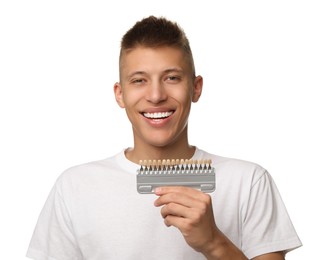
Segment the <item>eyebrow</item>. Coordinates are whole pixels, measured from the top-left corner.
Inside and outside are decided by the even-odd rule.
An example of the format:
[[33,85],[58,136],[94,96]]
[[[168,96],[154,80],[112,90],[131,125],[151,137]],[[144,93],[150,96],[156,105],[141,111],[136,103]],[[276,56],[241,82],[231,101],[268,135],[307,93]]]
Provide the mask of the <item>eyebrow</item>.
[[[173,72],[182,73],[183,75],[184,71],[182,69],[176,68],[171,68],[164,70],[162,74],[167,74]],[[148,73],[144,71],[136,71],[132,73],[127,76],[127,79],[129,79],[136,75],[147,75]]]
[[164,74],[166,74],[174,72],[184,74],[184,71],[182,69],[176,68],[171,68],[166,70],[165,69]]
[[136,71],[132,73],[128,75],[127,74],[127,79],[129,79],[136,75],[146,75],[147,73],[143,71]]

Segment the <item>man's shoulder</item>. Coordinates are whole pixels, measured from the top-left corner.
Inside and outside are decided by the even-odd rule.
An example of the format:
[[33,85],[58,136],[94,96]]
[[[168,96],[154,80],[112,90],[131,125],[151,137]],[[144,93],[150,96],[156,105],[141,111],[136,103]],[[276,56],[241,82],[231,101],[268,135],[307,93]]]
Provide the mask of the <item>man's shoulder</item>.
[[87,177],[99,175],[105,173],[105,174],[110,171],[118,169],[118,157],[120,156],[120,152],[116,154],[111,156],[103,159],[95,160],[84,163],[74,165],[64,170],[58,178],[58,182],[63,181],[71,180],[74,179],[87,178]]
[[205,152],[207,151],[203,151],[201,152],[205,155],[203,156],[212,160],[212,165],[215,169],[218,174],[226,175],[234,177],[235,174],[237,177],[241,176],[246,178],[249,176],[253,177],[258,178],[265,174],[267,172],[266,169],[259,164],[255,162],[247,160],[237,158],[222,156],[211,153]]

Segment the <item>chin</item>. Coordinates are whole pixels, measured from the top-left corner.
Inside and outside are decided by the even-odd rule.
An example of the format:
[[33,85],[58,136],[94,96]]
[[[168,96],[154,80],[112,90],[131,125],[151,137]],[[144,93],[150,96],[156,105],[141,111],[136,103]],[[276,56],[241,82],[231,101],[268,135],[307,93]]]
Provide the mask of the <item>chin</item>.
[[160,138],[156,138],[153,140],[151,140],[147,143],[150,144],[150,145],[158,148],[171,147],[174,143],[175,145],[175,138],[164,138],[158,139]]
[[154,147],[161,148],[170,146],[176,142],[180,137],[180,135],[175,134],[175,131],[164,131],[156,132],[151,130],[142,134],[142,140],[141,142]]
[[168,146],[170,143],[171,142],[163,141],[159,141],[155,140],[154,142],[149,142],[147,143],[154,147],[161,148]]

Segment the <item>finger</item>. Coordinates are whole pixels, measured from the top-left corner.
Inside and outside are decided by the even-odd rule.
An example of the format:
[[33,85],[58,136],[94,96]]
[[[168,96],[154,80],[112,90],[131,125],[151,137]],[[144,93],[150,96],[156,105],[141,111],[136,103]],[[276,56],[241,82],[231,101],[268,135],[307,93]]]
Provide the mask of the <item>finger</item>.
[[[185,203],[185,199],[187,198],[187,200],[191,198],[192,200],[200,198],[204,193],[195,189],[189,187],[179,186],[168,186],[164,187],[160,187],[155,189],[155,194],[161,197],[161,196],[169,194],[175,194],[173,195],[164,197],[164,203],[163,200],[157,200],[158,203],[159,201],[159,205],[157,204],[156,206],[160,206],[164,204],[175,200],[181,203],[180,200],[184,200],[183,203]],[[168,199],[172,200],[170,201],[166,200]]]
[[168,215],[164,218],[164,222],[167,227],[173,226],[177,228],[181,231],[182,229],[182,225],[184,225],[184,221],[186,221],[187,220],[182,217],[172,215]]
[[184,193],[191,194],[194,196],[199,196],[202,192],[193,188],[189,187],[181,186],[165,186],[163,187],[157,187],[154,192],[155,192],[155,194],[159,196],[169,193]]
[[168,227],[173,226],[176,228],[178,228],[183,235],[183,236],[188,237],[191,232],[191,230],[193,226],[188,219],[176,216],[170,215],[168,215],[164,220],[165,225]]
[[[167,190],[177,191],[177,192],[169,193],[165,193],[158,198],[154,203],[154,205],[158,207],[167,204],[171,203],[175,203],[191,208],[195,208],[204,210],[205,209],[211,204],[211,196],[200,191],[194,190],[190,188],[186,189],[179,189],[175,188],[177,189],[169,189]],[[187,191],[185,192],[179,192],[180,191]]]
[[190,217],[190,209],[187,207],[185,207],[182,205],[174,203],[169,203],[161,208],[161,214],[163,218],[165,218],[169,215],[170,215],[187,218],[188,217]]
[[192,197],[187,194],[179,193],[168,193],[163,195],[162,195],[155,201],[154,205],[158,207],[166,204],[173,203],[179,204],[188,207],[195,207],[197,203],[196,199]]

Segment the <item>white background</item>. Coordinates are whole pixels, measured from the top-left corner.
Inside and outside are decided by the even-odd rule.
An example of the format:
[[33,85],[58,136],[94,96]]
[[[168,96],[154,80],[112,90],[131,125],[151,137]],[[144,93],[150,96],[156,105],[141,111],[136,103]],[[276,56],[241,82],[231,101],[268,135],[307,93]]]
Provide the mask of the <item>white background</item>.
[[325,159],[324,121],[325,53],[325,10],[323,1],[179,1],[80,1],[1,1],[0,6],[0,174],[0,219],[0,259],[23,259],[39,213],[54,182],[61,172],[70,166],[107,157],[132,144],[131,129],[123,110],[118,107],[113,96],[113,85],[118,79],[118,56],[120,40],[125,31],[138,20],[151,14],[164,16],[179,23],[185,30],[190,40],[196,63],[197,73],[204,77],[204,92],[200,102],[194,104],[190,120],[190,142],[213,153],[257,162],[269,170],[277,184],[290,215],[304,246],[289,254],[287,259],[320,259],[323,254],[324,237]]

